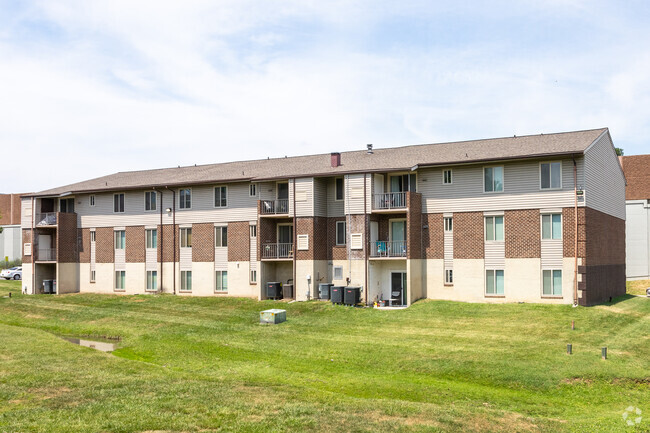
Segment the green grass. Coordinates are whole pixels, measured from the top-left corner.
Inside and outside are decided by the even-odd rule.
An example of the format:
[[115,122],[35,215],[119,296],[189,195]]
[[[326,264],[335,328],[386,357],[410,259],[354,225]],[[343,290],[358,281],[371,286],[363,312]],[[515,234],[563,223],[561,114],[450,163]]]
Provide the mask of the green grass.
[[627,293],[633,295],[639,295],[646,296],[646,289],[650,287],[650,280],[636,280],[632,281],[627,281],[626,283]]
[[[468,432],[472,431],[553,432],[650,431],[650,299],[628,296],[606,305],[589,308],[525,304],[490,305],[420,300],[409,309],[396,311],[335,307],[322,302],[282,304],[244,299],[98,295],[22,296],[15,282],[0,282],[0,432],[130,432],[134,431],[313,432]],[[56,335],[121,336],[120,348],[111,355],[68,343]],[[280,305],[287,310],[288,322],[274,326],[258,325],[259,311]],[[629,405],[641,407],[647,417],[637,427],[627,427],[620,416]],[[609,360],[600,360],[600,347],[609,347]],[[566,355],[566,343],[573,343],[574,355]],[[569,329],[573,319],[577,330]]]

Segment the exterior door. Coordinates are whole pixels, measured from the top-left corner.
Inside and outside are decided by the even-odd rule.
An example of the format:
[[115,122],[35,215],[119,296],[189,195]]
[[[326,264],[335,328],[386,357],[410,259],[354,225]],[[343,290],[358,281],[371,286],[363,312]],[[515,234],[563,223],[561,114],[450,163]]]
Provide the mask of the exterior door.
[[280,200],[288,200],[289,196],[289,194],[288,183],[278,183],[277,186],[277,199]]
[[403,220],[391,220],[390,223],[390,255],[395,257],[404,256],[406,255],[406,222]]
[[400,305],[406,305],[406,293],[407,289],[406,272],[391,272],[391,299],[399,299]]

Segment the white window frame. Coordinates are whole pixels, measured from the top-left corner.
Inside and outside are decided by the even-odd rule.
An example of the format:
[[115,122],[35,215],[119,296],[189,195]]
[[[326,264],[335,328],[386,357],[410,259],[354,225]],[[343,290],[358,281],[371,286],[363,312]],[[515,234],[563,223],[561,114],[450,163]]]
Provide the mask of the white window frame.
[[91,207],[95,207],[96,201],[96,196],[93,194],[92,193],[89,197],[89,206]]
[[[442,184],[445,185],[452,185],[453,183],[453,170],[451,169],[443,169],[442,174],[443,172],[442,179]],[[449,180],[447,183],[447,173],[449,173]]]
[[[114,230],[114,249],[117,250],[125,250],[126,240],[126,231],[124,230]],[[118,233],[122,233],[121,238],[121,243],[120,241],[118,246]]]
[[[145,249],[157,249],[157,229],[145,229]],[[155,245],[150,247],[149,245],[150,243],[149,241],[154,239],[155,238]],[[154,238],[153,233],[156,233]]]
[[447,285],[453,285],[453,269],[445,269],[445,280],[444,284]]
[[[562,190],[562,161],[544,161],[539,163],[539,187],[541,191],[558,190]],[[542,165],[547,164],[549,165],[549,185],[551,185],[552,178],[551,173],[551,164],[555,164],[555,163],[559,164],[560,168],[560,187],[553,187],[549,186],[547,189],[542,186]]]
[[[213,188],[213,192],[214,208],[227,208],[228,206],[228,189],[227,185],[220,185]],[[219,196],[220,200],[218,205],[217,203],[217,197],[216,199],[217,190],[219,190]],[[225,205],[220,205],[223,200],[222,194],[225,194]]]
[[447,232],[453,232],[453,217],[443,217],[444,225],[444,231]]
[[[542,240],[553,240],[558,241],[563,239],[563,217],[561,212],[545,212],[540,214],[540,236]],[[560,237],[555,239],[553,236],[554,232],[553,231],[553,215],[560,215]],[[544,216],[548,216],[550,219],[550,232],[551,237],[547,238],[544,237],[543,224]]]
[[[215,285],[214,292],[217,293],[227,293],[228,291],[228,271],[226,270],[216,270],[215,273]],[[222,285],[223,284],[223,277],[225,273],[226,283],[226,285],[225,290]],[[220,283],[221,285],[221,289],[219,289]]]
[[[122,292],[126,290],[126,271],[124,270],[116,270],[114,273],[114,291],[117,291]],[[123,278],[123,287],[118,287],[118,280],[121,284]],[[119,278],[118,274],[120,274]]]
[[[180,273],[180,287],[179,291],[182,292],[192,292],[192,271],[190,270],[181,270]],[[189,288],[187,287],[188,278],[187,280],[188,273],[189,275]]]
[[[345,246],[346,244],[347,237],[346,228],[346,221],[336,221],[335,230],[335,245],[338,246]],[[343,241],[341,244],[339,241],[339,224],[343,224]]]
[[[343,280],[343,267],[341,266],[334,266],[333,269],[333,280]],[[339,276],[336,275],[339,274]]]
[[[157,270],[147,270],[145,273],[145,291],[150,292],[154,292],[158,290],[158,285]],[[153,276],[155,273],[155,287],[150,287],[150,281],[153,282]],[[150,273],[152,277],[151,281],[150,279]]]
[[[334,183],[334,201],[335,201],[339,202],[344,200],[345,196],[345,179],[342,177],[336,177]],[[340,180],[341,182],[341,198],[338,198],[338,189],[337,184]]]
[[[215,240],[214,244],[215,248],[227,248],[228,244],[228,226],[223,225],[225,226],[215,226]],[[226,236],[226,242],[224,246],[223,242],[223,236],[225,230]]]
[[90,243],[96,243],[96,232],[95,230],[91,230],[90,233]]
[[[113,213],[116,214],[125,213],[125,193],[117,193],[113,194]],[[120,210],[116,210],[116,205],[115,201],[116,197],[120,197],[118,196],[122,196],[122,209]]]
[[[147,212],[153,212],[157,211],[158,200],[157,193],[156,191],[145,191],[144,194],[144,211]],[[150,209],[147,209],[148,202],[147,197],[148,193],[150,196],[153,195],[155,202],[156,206]]]
[[[503,165],[494,165],[492,166],[484,166],[483,169],[482,184],[483,182],[483,192],[487,194],[499,194],[505,192],[505,169]],[[490,169],[492,170],[495,168],[501,168],[502,177],[501,182],[502,188],[499,192],[494,190],[494,174],[492,177],[492,191],[487,191],[486,189],[485,178],[486,170]]]
[[[563,298],[563,274],[562,269],[554,268],[545,268],[541,270],[541,296],[544,298]],[[551,272],[551,294],[544,294],[544,272]],[[560,294],[554,294],[554,273],[560,271]]]
[[249,226],[249,234],[251,238],[257,238],[257,226],[256,224],[252,224],[250,225]]
[[[484,215],[484,242],[492,243],[493,242],[505,242],[505,220],[504,215]],[[496,225],[496,218],[501,218],[502,220],[503,235],[503,239],[496,239],[496,232],[497,234]],[[488,239],[487,222],[488,217],[494,219],[493,224],[493,239],[491,240]]]
[[257,284],[257,269],[251,269],[249,273],[249,283],[252,284]]
[[[188,210],[192,209],[192,189],[191,187],[189,188],[179,188],[178,193],[178,208],[182,210]],[[184,206],[184,204],[182,200],[182,196],[181,191],[189,191],[189,206]]]
[[[484,272],[484,276],[485,280],[484,285],[484,293],[485,297],[505,297],[505,269],[497,269],[487,268]],[[497,293],[497,272],[500,271],[503,273],[503,293]],[[488,272],[492,272],[493,284],[494,289],[495,293],[487,293]]]
[[[179,236],[180,240],[179,242],[180,248],[191,248],[192,246],[192,228],[190,227],[181,227],[179,230]],[[188,233],[189,235],[189,243],[188,240]]]
[[257,184],[255,183],[251,183],[249,186],[249,197],[257,197]]
[[90,273],[90,283],[95,283],[96,281],[96,270],[91,270]]

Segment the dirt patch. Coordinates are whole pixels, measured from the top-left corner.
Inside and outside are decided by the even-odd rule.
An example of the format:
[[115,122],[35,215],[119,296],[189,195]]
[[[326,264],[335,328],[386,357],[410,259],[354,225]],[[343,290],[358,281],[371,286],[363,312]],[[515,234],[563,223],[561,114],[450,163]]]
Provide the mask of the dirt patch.
[[565,384],[574,385],[590,385],[593,383],[593,379],[575,377],[573,378],[566,378],[561,381],[561,383]]
[[28,314],[24,316],[24,317],[28,319],[45,319],[45,317],[41,315],[35,314]]

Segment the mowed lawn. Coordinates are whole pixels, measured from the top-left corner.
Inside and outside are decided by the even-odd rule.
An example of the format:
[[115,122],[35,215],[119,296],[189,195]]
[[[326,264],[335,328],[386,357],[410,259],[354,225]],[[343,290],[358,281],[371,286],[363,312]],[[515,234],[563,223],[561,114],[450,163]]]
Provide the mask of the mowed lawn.
[[[627,296],[606,305],[589,308],[525,304],[486,305],[421,300],[407,310],[391,311],[333,306],[325,302],[281,303],[243,299],[100,295],[20,296],[20,282],[0,283],[0,432],[128,432],[138,431],[191,432],[304,432],[470,432],[474,431],[549,432],[650,431],[650,298]],[[66,342],[59,335],[120,336],[120,348],[111,355]],[[287,308],[288,322],[274,326],[259,326],[259,311],[273,307]],[[645,419],[629,428],[621,417],[628,406],[640,407]],[[609,360],[599,359],[602,346],[609,347]],[[566,355],[566,343],[573,343],[573,356]]]

